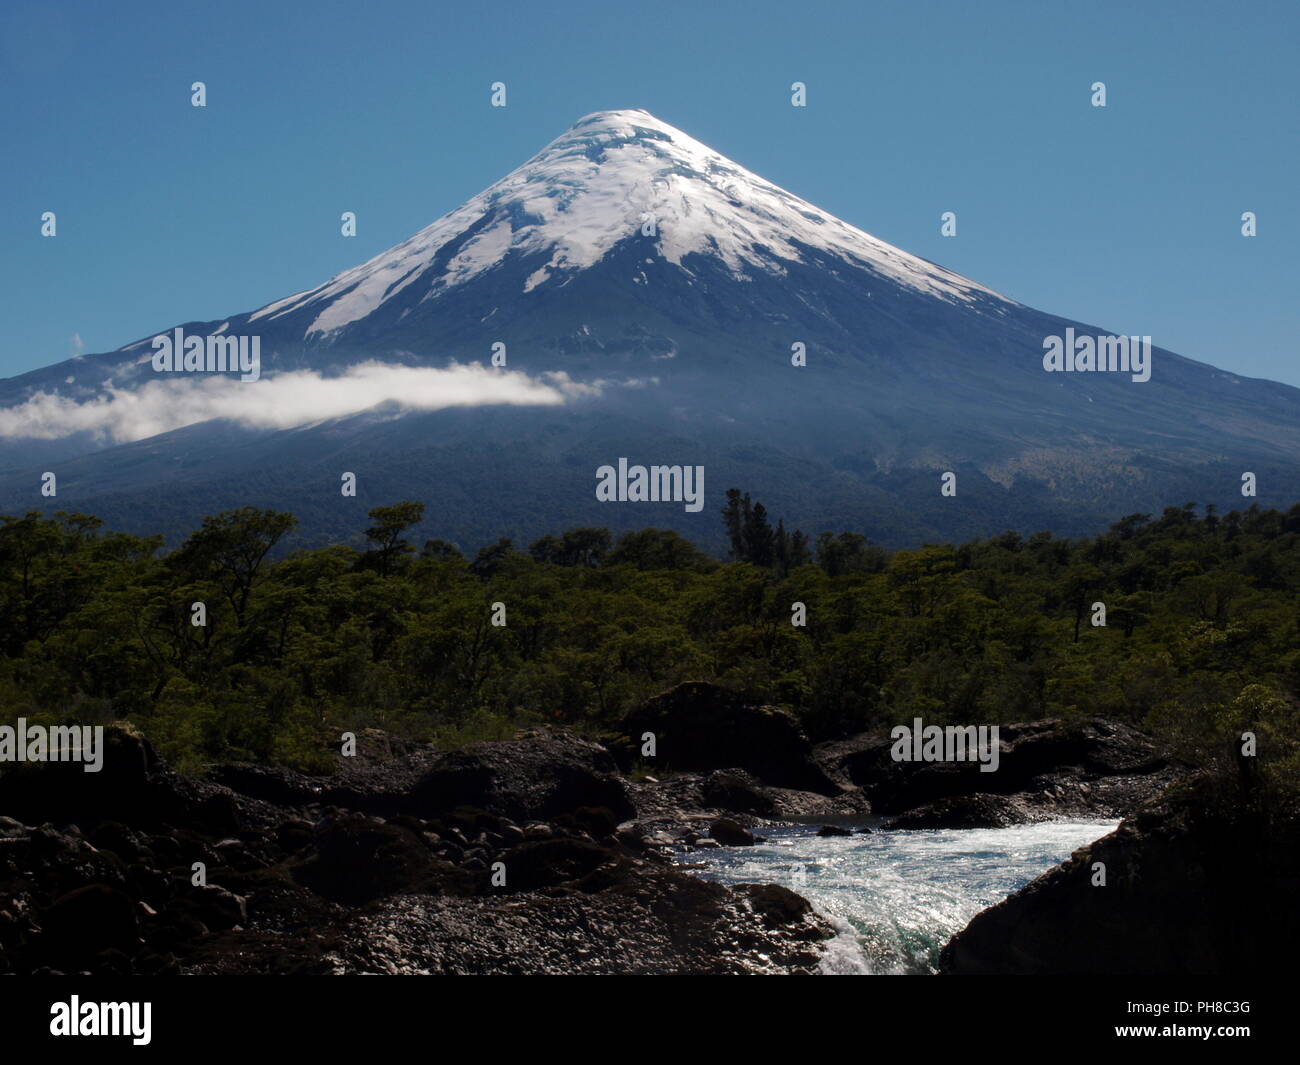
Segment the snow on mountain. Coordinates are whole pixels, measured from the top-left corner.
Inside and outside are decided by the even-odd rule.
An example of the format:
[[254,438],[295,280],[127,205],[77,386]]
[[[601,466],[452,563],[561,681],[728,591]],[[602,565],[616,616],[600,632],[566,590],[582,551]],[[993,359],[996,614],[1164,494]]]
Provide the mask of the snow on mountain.
[[515,171],[399,245],[309,291],[274,302],[254,313],[249,321],[272,320],[308,307],[318,310],[305,335],[326,334],[360,320],[413,284],[424,285],[422,301],[431,300],[516,256],[550,253],[548,261],[523,280],[523,294],[549,284],[564,284],[568,274],[592,266],[653,218],[659,255],[690,275],[690,254],[709,255],[721,261],[734,280],[747,280],[756,271],[781,277],[789,262],[805,262],[809,251],[820,252],[947,301],[970,301],[976,293],[1004,299],[985,287],[885,243],[759,177],[644,110],[614,110],[588,115]]
[[[319,286],[248,312],[183,324],[186,335],[257,336],[264,359],[257,382],[159,377],[151,365],[151,339],[0,382],[0,501],[21,512],[44,470],[58,468],[59,505],[97,514],[121,527],[155,532],[163,506],[169,530],[183,532],[214,511],[251,503],[292,510],[321,541],[355,533],[354,518],[321,500],[337,497],[339,470],[357,471],[369,506],[404,498],[430,501],[438,536],[471,544],[583,525],[674,528],[703,542],[719,535],[713,501],[700,513],[603,506],[593,493],[592,472],[618,458],[707,467],[711,490],[750,489],[793,527],[858,530],[892,545],[1048,528],[1069,536],[1096,530],[1117,516],[1195,499],[1227,510],[1239,505],[1242,470],[1257,475],[1260,504],[1288,506],[1300,495],[1300,390],[1229,375],[1152,344],[1153,373],[1141,384],[1125,373],[1045,373],[1044,338],[1110,332],[1028,307],[880,241],[773,185],[643,111],[604,111],[583,119],[517,170],[401,244]],[[961,476],[960,496],[940,495],[939,472]],[[508,365],[482,365],[499,342],[510,353]],[[796,342],[809,359],[792,362]]]

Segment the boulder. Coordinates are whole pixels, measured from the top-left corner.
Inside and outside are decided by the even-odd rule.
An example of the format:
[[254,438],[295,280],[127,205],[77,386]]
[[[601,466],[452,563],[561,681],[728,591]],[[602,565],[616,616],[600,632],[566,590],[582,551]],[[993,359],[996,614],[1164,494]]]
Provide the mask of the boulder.
[[745,769],[767,785],[833,795],[842,790],[815,761],[810,743],[793,717],[778,707],[757,704],[738,693],[710,683],[696,682],[681,684],[647,701],[624,716],[622,731],[639,747],[644,732],[656,735],[656,760],[674,770]]
[[[974,794],[1007,795],[1022,793],[1047,816],[1087,813],[1097,816],[1120,814],[1155,796],[1176,774],[1176,770],[1150,737],[1130,726],[1096,717],[1076,722],[1053,720],[999,726],[999,759],[996,771],[982,772],[979,762],[925,762],[895,761],[891,753],[894,743],[886,730],[821,745],[816,752],[821,763],[833,777],[860,787],[874,810],[884,813],[899,813],[944,799]],[[1095,792],[1089,785],[1098,781],[1107,781],[1107,788]],[[1129,782],[1127,787],[1113,787],[1116,779]]]
[[[393,742],[380,732],[359,734],[357,765],[341,757],[337,774],[327,778],[244,764],[211,767],[217,784],[175,774],[133,729],[108,732],[104,772],[85,775],[80,766],[55,763],[4,769],[0,785],[0,973],[88,973],[112,975],[381,972],[813,972],[831,928],[804,906],[772,889],[731,888],[705,882],[673,867],[633,823],[629,792],[606,748],[568,733],[542,730],[453,752]],[[712,793],[763,810],[773,801],[747,773],[709,773]],[[736,820],[700,810],[700,775],[678,788],[695,821],[739,842],[748,835]],[[193,885],[193,862],[207,864],[208,886]],[[491,882],[499,861],[506,863],[506,884]]]
[[519,821],[550,820],[562,814],[576,814],[581,808],[605,809],[618,823],[636,814],[612,756],[604,747],[559,730],[532,729],[512,740],[480,743],[444,755],[411,788],[405,804],[420,816],[433,816],[460,806],[471,806]]
[[326,787],[322,779],[306,776],[281,767],[260,765],[251,763],[226,763],[209,767],[208,780],[240,794],[283,806],[304,806],[321,801]]
[[169,774],[161,764],[151,744],[131,726],[111,725],[104,727],[101,768],[96,772],[86,772],[84,763],[56,761],[24,763],[0,767],[0,810],[11,816],[38,824],[45,822],[66,824],[91,815],[133,823],[150,814],[154,805],[175,806],[176,798],[169,788]]
[[[1000,903],[980,913],[942,949],[939,971],[952,974],[1085,974],[1089,975],[1202,974],[1253,976],[1272,970],[1280,959],[1292,957],[1300,945],[1300,910],[1295,905],[1295,885],[1300,882],[1300,818],[1267,816],[1243,806],[1216,802],[1208,785],[1202,783],[1145,806],[1113,831]],[[1105,867],[1105,886],[1095,884],[1098,862]]]
[[317,826],[315,837],[315,856],[295,870],[296,879],[323,897],[356,905],[384,895],[400,891],[414,891],[429,884],[434,875],[434,859],[426,842],[405,827],[384,823],[366,815],[342,813],[325,819]]
[[745,813],[763,817],[769,816],[776,812],[776,804],[773,798],[765,792],[751,775],[742,771],[721,770],[708,773],[701,781],[701,802],[707,807],[737,813]]
[[570,885],[581,891],[600,890],[626,872],[625,863],[609,850],[595,843],[573,839],[558,838],[525,842],[508,851],[503,858],[506,869],[505,891],[524,892]]
[[756,842],[754,835],[747,829],[731,818],[717,818],[712,823],[708,835],[721,846],[753,846]]
[[770,928],[793,925],[812,917],[813,911],[810,903],[801,896],[780,885],[772,884],[740,884],[736,888],[746,895],[755,913],[761,916],[765,925]]
[[1027,823],[1031,820],[1018,800],[1012,797],[997,795],[973,794],[940,800],[920,806],[888,821],[883,827],[890,829],[951,829],[1000,828]]
[[222,930],[246,923],[247,912],[245,899],[216,884],[197,886],[190,884],[177,894],[181,907],[211,930]]
[[69,892],[54,901],[40,918],[41,932],[37,947],[43,956],[55,963],[96,954],[109,949],[133,953],[141,944],[137,907],[134,901],[122,891],[104,884],[90,884]]

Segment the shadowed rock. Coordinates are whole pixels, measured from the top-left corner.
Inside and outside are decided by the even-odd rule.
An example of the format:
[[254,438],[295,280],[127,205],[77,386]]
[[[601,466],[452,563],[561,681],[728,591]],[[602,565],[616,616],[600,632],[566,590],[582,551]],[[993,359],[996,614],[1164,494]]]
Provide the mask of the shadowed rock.
[[918,807],[888,821],[883,827],[887,829],[947,829],[1002,828],[1027,823],[1033,820],[1025,811],[1023,803],[1016,798],[998,795],[974,794],[944,799]]
[[[876,812],[897,814],[934,804],[916,823],[896,827],[936,827],[973,827],[1065,816],[1121,816],[1153,797],[1178,776],[1181,768],[1171,763],[1149,736],[1125,724],[1094,718],[1079,722],[1047,721],[999,726],[999,757],[996,771],[982,772],[980,762],[896,761],[892,754],[894,743],[887,731],[860,735],[819,746],[816,756],[833,777],[860,787]],[[1015,795],[1022,801],[1012,806],[990,797]],[[980,794],[983,800],[961,803],[943,801]],[[944,822],[945,811],[951,813],[953,820]]]
[[815,761],[810,743],[793,717],[779,708],[755,704],[738,693],[713,684],[696,682],[680,684],[627,713],[621,727],[631,743],[639,748],[644,732],[655,734],[657,761],[674,770],[746,769],[765,784],[832,795],[842,790]]
[[[939,971],[952,974],[1259,974],[1294,954],[1300,942],[1300,910],[1295,907],[1295,885],[1300,882],[1300,821],[1265,817],[1240,807],[1208,801],[1204,784],[1148,805],[1113,831],[1003,901],[979,914],[942,951]],[[1105,886],[1095,884],[1098,862],[1105,867]]]
[[635,812],[613,758],[605,748],[566,733],[532,729],[513,740],[477,744],[445,755],[410,790],[410,807],[425,817],[466,804],[515,819],[548,819],[584,808],[607,808],[619,821],[632,817]]

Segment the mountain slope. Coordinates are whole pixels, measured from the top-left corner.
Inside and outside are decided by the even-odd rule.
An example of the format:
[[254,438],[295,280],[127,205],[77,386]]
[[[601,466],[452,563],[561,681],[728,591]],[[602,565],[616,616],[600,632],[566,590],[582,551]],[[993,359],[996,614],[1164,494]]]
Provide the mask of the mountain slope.
[[[1106,331],[1036,311],[859,231],[755,175],[643,111],[590,114],[515,171],[398,246],[312,289],[223,320],[185,324],[186,333],[260,336],[263,369],[246,406],[158,397],[149,339],[2,382],[0,508],[10,511],[45,505],[36,492],[42,468],[59,472],[59,507],[95,511],[123,525],[182,531],[216,508],[254,502],[300,512],[311,541],[356,534],[366,507],[406,496],[430,503],[426,532],[472,544],[504,534],[525,538],[577,523],[672,526],[715,546],[724,489],[741,485],[806,530],[853,527],[891,544],[1045,527],[1081,534],[1125,513],[1196,501],[1241,507],[1241,473],[1257,473],[1262,504],[1288,505],[1300,496],[1300,391],[1227,373],[1157,348],[1146,383],[1119,373],[1045,373],[1043,337]],[[505,377],[485,376],[477,400],[441,410],[442,377],[422,393],[391,377],[341,418],[336,405],[293,404],[308,416],[275,415],[303,390],[369,362],[423,369],[486,361],[504,343],[510,374],[525,374],[549,399],[504,402]],[[678,504],[601,504],[594,499],[595,469],[624,455],[632,462],[705,465],[706,510],[690,515]],[[125,403],[112,423],[117,440],[93,436],[104,404]],[[274,410],[256,425],[239,424],[254,395]],[[70,441],[57,433],[72,409],[87,429]],[[358,473],[358,499],[338,497],[343,471]],[[939,496],[941,471],[958,472],[957,497]],[[807,367],[790,365],[795,343],[806,346]]]

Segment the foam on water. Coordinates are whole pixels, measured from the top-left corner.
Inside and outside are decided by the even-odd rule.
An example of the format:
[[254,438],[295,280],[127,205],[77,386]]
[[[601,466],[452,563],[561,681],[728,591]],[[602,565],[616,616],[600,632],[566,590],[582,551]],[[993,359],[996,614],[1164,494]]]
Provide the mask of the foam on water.
[[820,839],[814,826],[781,826],[763,830],[769,840],[760,846],[692,852],[686,860],[702,865],[697,875],[725,883],[759,882],[783,884],[805,896],[830,920],[838,934],[828,944],[821,968],[826,974],[934,973],[942,946],[979,911],[999,901],[1084,846],[1114,830],[1117,821],[1049,822],[1003,829],[888,831]]

